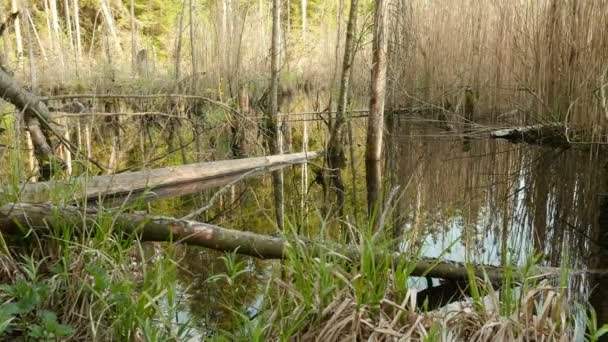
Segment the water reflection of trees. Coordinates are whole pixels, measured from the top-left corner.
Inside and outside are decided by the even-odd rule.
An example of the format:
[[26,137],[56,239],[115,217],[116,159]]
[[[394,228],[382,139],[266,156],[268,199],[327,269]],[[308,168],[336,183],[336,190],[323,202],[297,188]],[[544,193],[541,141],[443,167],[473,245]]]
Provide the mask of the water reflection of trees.
[[[533,148],[486,140],[471,141],[469,148],[463,148],[463,142],[457,138],[448,139],[435,129],[427,127],[417,127],[408,124],[399,126],[397,137],[399,148],[395,170],[402,186],[408,185],[400,204],[401,221],[407,231],[421,237],[430,234],[436,239],[445,238],[448,230],[458,228],[465,250],[478,260],[500,260],[503,251],[507,249],[518,254],[543,253],[550,265],[559,265],[564,251],[568,251],[568,257],[577,267],[588,265],[593,238],[597,228],[597,205],[595,199],[602,186],[601,181],[604,171],[595,153],[570,150],[562,151],[540,148]],[[493,255],[480,255],[488,252]]]
[[269,272],[270,262],[264,262],[248,257],[236,256],[237,261],[243,262],[246,272],[239,275],[236,282],[230,285],[225,278],[219,278],[214,281],[208,281],[212,276],[229,273],[222,257],[226,254],[205,249],[185,246],[179,250],[179,279],[186,289],[185,293],[187,310],[193,322],[205,334],[211,334],[219,329],[230,329],[237,325],[235,321],[235,313],[231,310],[241,310],[244,315],[255,303],[262,290]]

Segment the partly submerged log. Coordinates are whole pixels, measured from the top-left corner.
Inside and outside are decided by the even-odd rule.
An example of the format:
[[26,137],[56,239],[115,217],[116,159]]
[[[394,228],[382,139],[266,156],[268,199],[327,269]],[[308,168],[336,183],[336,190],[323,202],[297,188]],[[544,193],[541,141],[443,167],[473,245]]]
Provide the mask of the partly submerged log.
[[541,124],[537,125],[519,127],[497,130],[490,133],[490,137],[494,139],[502,139],[507,140],[513,143],[525,143],[560,148],[567,148],[571,147],[571,143],[568,138],[567,133],[567,127],[562,124]]
[[[286,257],[289,246],[296,245],[314,257],[326,253],[343,256],[355,262],[361,257],[360,250],[355,246],[324,243],[299,238],[291,240],[248,232],[229,229],[205,223],[168,217],[156,217],[136,214],[101,211],[94,208],[85,209],[72,206],[55,206],[47,204],[31,204],[19,203],[0,206],[0,230],[2,234],[14,235],[26,233],[30,228],[43,233],[50,227],[71,225],[82,229],[85,222],[87,227],[96,227],[92,223],[99,219],[100,215],[111,215],[115,231],[120,232],[131,238],[138,237],[143,241],[171,241],[209,248],[220,251],[228,251],[263,259],[282,259]],[[389,257],[395,262],[412,263],[411,276],[424,276],[461,281],[466,281],[469,277],[464,264],[434,259],[420,259],[413,262],[409,257],[399,253],[390,253]],[[502,268],[493,266],[474,266],[473,269],[477,277],[489,279],[493,283],[500,284],[502,277]],[[560,274],[558,269],[538,268],[533,275],[546,274]],[[377,258],[387,257],[386,251],[377,251]],[[514,271],[511,278],[516,281],[519,276]]]
[[[224,178],[229,182],[236,175],[255,170],[261,171],[252,173],[250,176],[279,167],[303,163],[320,156],[321,152],[309,152],[259,157],[200,163],[109,175],[89,177],[76,177],[68,183],[54,182],[47,182],[29,183],[22,186],[19,196],[19,201],[34,203],[44,203],[49,201],[53,194],[65,192],[73,193],[74,200],[82,200],[93,201],[128,197],[135,198],[142,194],[149,197],[157,198],[156,194],[165,192],[176,194],[170,189],[188,188],[192,187],[199,188],[204,185],[200,183]],[[223,185],[215,180],[214,185]]]

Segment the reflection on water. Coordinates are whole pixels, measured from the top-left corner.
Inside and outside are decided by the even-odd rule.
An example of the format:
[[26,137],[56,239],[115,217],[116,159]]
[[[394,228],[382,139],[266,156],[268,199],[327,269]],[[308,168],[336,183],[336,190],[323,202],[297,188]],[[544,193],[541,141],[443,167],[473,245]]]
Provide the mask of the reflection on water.
[[[399,200],[396,221],[406,243],[421,246],[426,257],[439,257],[459,261],[469,260],[486,264],[516,263],[521,265],[529,256],[543,253],[543,264],[559,267],[565,263],[576,269],[605,267],[606,262],[597,239],[607,235],[600,233],[598,196],[606,191],[606,177],[604,163],[598,155],[592,151],[546,149],[487,140],[463,141],[457,138],[445,138],[439,130],[429,127],[416,127],[409,123],[397,124],[389,139],[386,182],[389,187],[399,186],[404,191]],[[224,281],[207,282],[207,278],[227,271],[222,254],[195,247],[184,248],[180,276],[185,288],[189,312],[202,331],[229,328],[231,323],[226,304],[241,308],[245,314],[260,305],[260,295],[272,270],[272,263],[239,256],[247,270],[232,287]],[[225,226],[235,228],[242,226],[267,233],[271,217],[243,221],[237,212]],[[244,196],[239,209],[241,213],[270,212],[270,204],[259,196],[252,200]],[[590,279],[584,276],[571,279],[582,288],[589,288]],[[603,311],[604,302],[592,301],[602,321],[608,310]],[[288,191],[293,196],[300,196],[297,192]],[[289,199],[298,204],[300,199]],[[269,188],[265,181],[262,187]]]
[[[262,300],[261,294],[272,271],[272,261],[262,261],[252,258],[240,256],[235,257],[234,262],[240,264],[236,274],[235,269],[228,266],[224,258],[225,254],[200,248],[181,246],[178,252],[179,267],[178,276],[183,285],[182,296],[184,300],[182,310],[176,320],[178,324],[190,321],[191,325],[197,329],[193,337],[212,336],[215,331],[222,330],[230,331],[236,325],[234,321],[235,316],[231,310],[238,310],[246,317],[255,317]],[[230,274],[233,278],[229,279]]]
[[403,125],[398,135],[393,138],[398,142],[394,151],[397,179],[405,192],[400,203],[401,221],[405,231],[416,236],[427,236],[423,241],[429,256],[436,256],[457,240],[447,254],[447,258],[457,260],[467,259],[490,264],[500,264],[504,257],[515,257],[520,263],[531,254],[544,253],[548,265],[559,266],[566,251],[573,267],[579,268],[588,266],[598,230],[598,213],[597,194],[603,191],[604,168],[594,153],[572,150],[558,150],[510,144],[492,140],[478,140],[469,142],[470,146],[466,147],[457,139],[438,139],[431,137],[440,133],[430,128]]
[[[543,264],[556,267],[565,266],[575,269],[606,269],[608,262],[606,244],[601,245],[608,233],[608,218],[601,222],[600,208],[600,200],[607,187],[606,162],[605,156],[596,151],[574,149],[560,150],[513,144],[490,140],[475,140],[464,143],[458,139],[438,139],[442,134],[436,129],[402,124],[392,136],[394,149],[391,153],[395,160],[394,167],[398,182],[406,190],[400,202],[400,222],[407,237],[418,236],[426,256],[440,256],[457,261],[470,260],[477,262],[498,265],[508,262],[514,262],[520,265],[533,255],[543,255]],[[572,294],[586,298],[590,289],[595,288],[589,301],[597,312],[599,322],[608,322],[608,308],[605,278],[592,279],[584,274],[570,278],[570,289],[581,289],[581,293]],[[608,210],[608,200],[601,205]]]

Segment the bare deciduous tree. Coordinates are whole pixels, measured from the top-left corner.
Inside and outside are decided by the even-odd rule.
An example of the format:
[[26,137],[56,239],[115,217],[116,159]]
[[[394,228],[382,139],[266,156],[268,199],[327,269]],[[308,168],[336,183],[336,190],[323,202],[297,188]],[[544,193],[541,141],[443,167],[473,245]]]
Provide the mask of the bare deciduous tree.
[[351,5],[347,27],[345,46],[340,83],[340,90],[337,107],[335,122],[332,127],[328,145],[327,160],[329,168],[330,179],[336,191],[337,205],[339,211],[342,215],[345,199],[345,187],[342,179],[341,170],[345,165],[344,138],[344,128],[346,121],[346,114],[350,84],[351,71],[354,54],[354,37],[357,18],[358,4],[358,0],[351,0]]
[[[273,6],[272,13],[273,17],[272,30],[271,63],[270,116],[267,121],[268,131],[269,135],[268,140],[270,148],[272,154],[281,154],[281,146],[279,138],[278,111],[278,97],[279,75],[280,33],[280,14],[281,0],[273,0]],[[281,231],[284,226],[284,210],[283,187],[283,173],[279,170],[272,173],[273,181],[273,191],[274,195],[277,225]]]
[[387,42],[387,24],[388,0],[375,0],[375,8],[373,34],[371,84],[366,150],[366,171],[367,191],[368,209],[371,216],[376,205],[380,206],[381,177],[381,167],[383,136],[384,114],[384,105],[386,78],[387,62],[386,58]]

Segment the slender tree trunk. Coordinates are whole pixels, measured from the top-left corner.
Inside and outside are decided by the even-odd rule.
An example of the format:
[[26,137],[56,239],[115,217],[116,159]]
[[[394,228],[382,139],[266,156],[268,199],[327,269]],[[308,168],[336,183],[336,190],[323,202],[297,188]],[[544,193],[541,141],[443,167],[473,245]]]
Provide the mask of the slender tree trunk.
[[189,25],[190,23],[189,31],[190,37],[191,59],[192,80],[193,84],[192,91],[196,94],[196,81],[198,72],[197,69],[196,50],[194,42],[195,39],[194,28],[195,23],[193,19],[194,10],[193,9],[193,0],[189,0]]
[[[110,44],[115,51],[113,51],[118,53],[122,52],[122,47],[121,47],[119,38],[115,27],[114,22],[113,16],[110,8],[106,1],[107,0],[100,0],[100,5],[107,31],[111,41]],[[53,1],[55,0],[50,0]]]
[[[36,75],[37,75],[36,71],[35,60],[33,52],[32,33],[32,26],[30,22],[27,18],[29,18],[29,10],[26,9],[24,18],[26,18],[24,21],[26,29],[25,31],[28,45],[28,51],[30,74],[30,85],[33,91],[35,92],[37,88]],[[38,166],[34,152],[34,147],[31,136],[29,131],[26,131],[25,134],[26,145],[28,153],[28,162],[29,174],[28,181],[33,182],[37,181]]]
[[88,160],[92,159],[91,134],[90,126],[90,121],[87,117],[87,119],[84,125],[84,131],[85,145],[87,158]]
[[[57,44],[58,49],[57,49],[56,53],[58,53],[60,60],[61,66],[65,68],[65,62],[63,52],[62,42],[61,40],[60,29],[58,17],[57,2],[56,0],[50,0],[51,19],[52,25],[52,33]],[[60,74],[63,75],[63,73]]]
[[306,41],[307,35],[307,13],[308,7],[307,0],[301,0],[301,11],[302,31],[302,37],[304,42]]
[[68,38],[70,47],[70,51],[71,51],[73,55],[75,53],[74,38],[73,40],[72,22],[70,12],[70,7],[69,0],[64,0],[64,11],[66,19]]
[[[270,95],[271,109],[269,121],[270,130],[269,145],[273,155],[281,153],[280,135],[278,119],[278,95],[279,75],[280,33],[280,16],[281,0],[273,0],[273,12],[271,58],[271,93]],[[273,178],[273,190],[275,202],[276,217],[278,229],[283,230],[284,224],[284,209],[283,186],[283,173],[280,171],[275,171],[272,176]]]
[[[21,20],[20,22],[21,13],[18,14],[13,23],[15,34],[17,58],[17,69],[20,70],[23,68],[23,58],[24,54],[23,47],[23,40],[21,30]],[[11,8],[12,13],[16,13],[20,10],[17,0],[12,0],[11,3],[12,10]]]
[[[71,177],[72,171],[72,156],[70,151],[66,145],[62,145],[64,161],[65,163],[65,170],[67,175]],[[70,140],[70,132],[68,124],[69,123],[68,118],[64,118],[63,123],[65,127],[64,139],[69,142]]]
[[[49,42],[51,47],[51,50],[53,57],[56,52],[55,41],[53,38],[53,32],[51,24],[51,16],[49,6],[49,0],[44,0],[45,17],[47,26],[47,33]],[[32,21],[33,28],[35,26]]]
[[[301,199],[300,208],[303,219],[305,217],[306,203],[307,194],[308,188],[308,168],[307,164],[303,164],[301,170]],[[308,9],[307,0],[301,0],[301,9],[302,31],[302,39],[305,45],[306,44],[307,36],[307,11]],[[303,116],[302,131],[302,152],[308,152],[308,127],[307,118]],[[300,224],[304,225],[303,220]]]
[[76,65],[76,70],[78,73],[82,56],[81,32],[80,27],[79,4],[78,0],[73,0],[73,9],[74,25],[76,37],[75,36],[76,50],[76,60],[75,67]]
[[136,64],[137,49],[136,38],[135,40],[136,34],[135,11],[134,9],[135,5],[134,0],[130,0],[130,7],[131,35],[131,58],[132,74],[136,76],[137,70]]
[[340,88],[335,121],[332,127],[328,144],[327,160],[329,168],[329,175],[336,192],[337,204],[337,209],[343,217],[343,209],[345,202],[345,188],[341,173],[341,169],[346,165],[346,161],[344,149],[344,127],[347,120],[346,115],[350,82],[351,70],[355,51],[354,46],[354,37],[356,25],[358,8],[358,0],[351,0],[351,5],[347,27],[345,46],[340,83]]
[[384,109],[384,105],[386,78],[387,63],[386,59],[387,41],[387,24],[388,0],[375,0],[375,6],[373,36],[372,55],[371,87],[367,135],[366,152],[366,173],[367,189],[368,211],[371,217],[376,206],[380,206],[382,145],[383,141]]
[[179,84],[181,76],[181,57],[182,43],[183,21],[184,17],[185,5],[186,0],[182,0],[181,9],[179,19],[176,35],[176,39],[175,66],[175,74],[176,82]]
[[26,13],[28,24],[28,28],[30,28],[36,38],[38,44],[40,48],[41,53],[45,62],[48,62],[48,57],[46,51],[46,50],[38,33],[35,26],[30,14],[29,10],[27,10]]

